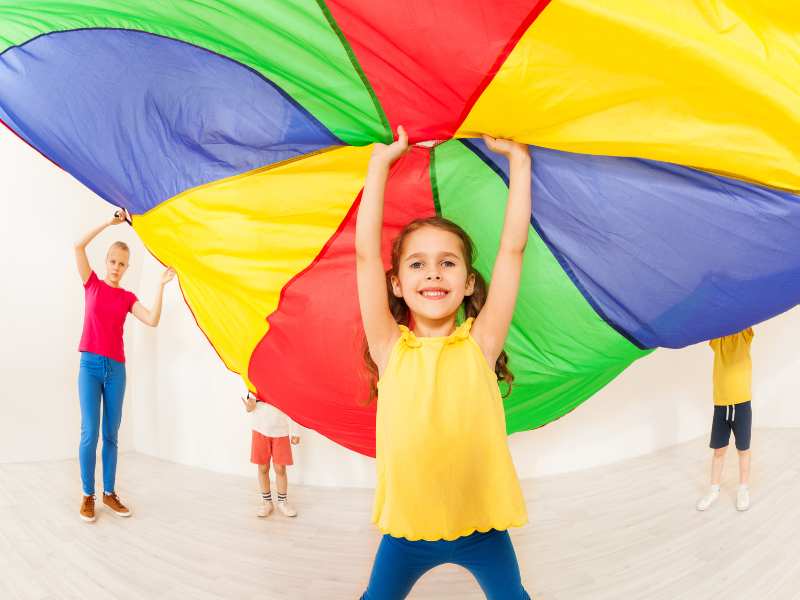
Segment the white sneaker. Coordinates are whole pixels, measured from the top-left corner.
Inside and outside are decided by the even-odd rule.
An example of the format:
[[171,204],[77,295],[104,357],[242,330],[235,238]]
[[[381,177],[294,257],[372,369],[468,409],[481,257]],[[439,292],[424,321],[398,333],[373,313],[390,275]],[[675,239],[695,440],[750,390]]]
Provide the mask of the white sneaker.
[[749,489],[746,487],[740,487],[737,493],[737,498],[736,507],[738,511],[745,511],[749,509],[750,505],[750,500]]
[[257,516],[261,518],[268,517],[273,511],[273,505],[272,501],[266,500],[262,498],[261,503],[257,512]]
[[297,513],[295,509],[291,505],[284,501],[278,501],[277,506],[278,510],[288,517],[296,517]]
[[707,494],[698,500],[696,507],[698,511],[704,511],[708,509],[718,498],[720,494],[719,489],[711,489]]

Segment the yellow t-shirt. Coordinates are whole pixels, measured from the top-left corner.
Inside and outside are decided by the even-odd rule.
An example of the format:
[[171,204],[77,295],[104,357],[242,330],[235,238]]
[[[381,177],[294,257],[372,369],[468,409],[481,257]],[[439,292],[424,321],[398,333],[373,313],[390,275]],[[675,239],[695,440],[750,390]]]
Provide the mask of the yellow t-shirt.
[[505,416],[496,376],[470,333],[472,322],[470,318],[447,337],[418,338],[404,326],[400,326],[401,336],[391,352],[386,369],[379,382],[376,424],[376,451],[377,483],[372,520],[383,533],[412,540],[452,540],[473,533],[524,525],[527,521],[526,506],[507,443]]
[[751,327],[738,333],[711,340],[709,343],[715,354],[713,371],[714,405],[725,406],[751,401],[752,365],[750,354],[750,346],[754,334]]

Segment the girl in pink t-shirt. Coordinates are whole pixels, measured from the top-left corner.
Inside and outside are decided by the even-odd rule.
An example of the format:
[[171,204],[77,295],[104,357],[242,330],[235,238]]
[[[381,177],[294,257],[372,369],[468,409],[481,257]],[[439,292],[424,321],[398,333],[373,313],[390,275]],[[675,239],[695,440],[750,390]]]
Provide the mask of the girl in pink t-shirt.
[[143,306],[134,294],[120,287],[120,282],[129,265],[129,248],[123,241],[113,242],[107,253],[105,262],[106,276],[101,280],[91,268],[86,253],[86,246],[106,227],[126,221],[125,212],[118,210],[112,219],[91,230],[75,244],[75,255],[77,266],[85,291],[85,315],[79,349],[81,357],[78,381],[81,415],[81,433],[79,453],[83,492],[80,515],[84,521],[95,521],[95,473],[96,451],[101,422],[100,409],[102,403],[102,426],[103,442],[102,453],[104,492],[103,503],[117,515],[127,517],[132,513],[119,499],[114,491],[117,457],[117,443],[126,379],[123,339],[123,325],[129,312],[148,326],[156,327],[160,319],[164,286],[174,278],[174,271],[167,269],[162,277],[152,310]]

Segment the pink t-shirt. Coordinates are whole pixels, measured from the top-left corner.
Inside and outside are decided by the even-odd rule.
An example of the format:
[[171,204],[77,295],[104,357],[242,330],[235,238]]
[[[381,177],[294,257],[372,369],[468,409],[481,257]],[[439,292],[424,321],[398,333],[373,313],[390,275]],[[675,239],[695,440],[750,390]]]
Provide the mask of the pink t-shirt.
[[79,350],[98,354],[120,362],[125,362],[123,342],[123,326],[128,313],[137,301],[136,295],[122,288],[115,288],[98,279],[93,270],[84,285],[85,291],[85,312],[82,336],[80,341]]

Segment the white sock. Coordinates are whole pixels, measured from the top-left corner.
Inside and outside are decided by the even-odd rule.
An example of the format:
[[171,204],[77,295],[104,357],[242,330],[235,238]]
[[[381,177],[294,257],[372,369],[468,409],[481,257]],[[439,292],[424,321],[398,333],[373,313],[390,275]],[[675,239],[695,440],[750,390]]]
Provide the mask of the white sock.
[[712,484],[710,489],[712,493],[719,493],[720,491],[720,485],[718,484]]
[[745,490],[745,491],[749,489],[749,488],[748,484],[740,484],[739,487],[740,490]]

